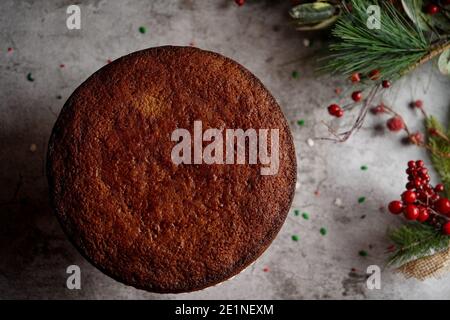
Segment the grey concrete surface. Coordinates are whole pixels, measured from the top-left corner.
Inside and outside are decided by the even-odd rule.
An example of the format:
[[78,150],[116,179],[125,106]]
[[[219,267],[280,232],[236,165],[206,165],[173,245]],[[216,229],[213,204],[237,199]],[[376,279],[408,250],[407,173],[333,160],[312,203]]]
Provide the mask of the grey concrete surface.
[[[82,30],[68,30],[65,25],[66,9],[73,1],[2,0],[0,4],[0,113],[0,299],[81,299],[176,299],[180,298],[245,299],[393,299],[446,299],[450,298],[450,273],[439,280],[420,281],[405,278],[384,267],[387,228],[400,223],[398,219],[380,211],[380,207],[399,195],[405,182],[404,167],[407,160],[422,158],[429,163],[425,153],[415,147],[404,146],[397,135],[374,129],[382,121],[370,117],[361,131],[344,144],[316,140],[312,147],[306,143],[306,139],[328,135],[321,120],[330,120],[324,108],[334,97],[333,89],[340,85],[336,80],[316,77],[311,66],[320,43],[308,34],[313,44],[306,48],[303,43],[304,36],[292,30],[285,15],[290,1],[274,2],[256,1],[239,8],[230,0],[203,1],[183,0],[136,1],[126,0],[104,1],[98,0],[82,1]],[[282,230],[270,248],[250,267],[234,278],[218,286],[194,293],[175,295],[159,295],[137,290],[114,281],[87,263],[66,239],[49,209],[44,164],[47,140],[57,115],[65,100],[78,85],[107,61],[140,49],[167,44],[186,45],[192,44],[201,48],[216,51],[234,59],[255,73],[276,97],[290,122],[297,149],[299,186],[290,214]],[[423,99],[427,110],[443,119],[450,102],[449,81],[438,75],[429,64],[394,86],[385,100],[403,114],[413,128],[420,128],[420,117],[407,108],[408,101],[418,98]],[[365,285],[364,271],[370,263],[380,265],[382,269],[382,290],[368,290]],[[78,264],[82,271],[82,289],[71,291],[65,288],[66,266]],[[294,215],[294,209],[310,213],[310,221]],[[351,116],[332,124],[343,128],[351,123]],[[356,199],[364,195],[368,199],[360,205]],[[358,256],[359,250],[367,250],[368,257]],[[290,76],[293,70],[300,72],[297,80]],[[299,242],[291,241],[292,234],[299,234]],[[335,198],[342,199],[342,207],[335,206]],[[145,35],[138,32],[140,25],[147,28]],[[318,231],[323,227],[329,231],[325,237]],[[295,123],[300,119],[306,120],[302,128]],[[368,165],[368,171],[360,171],[360,165]],[[30,72],[34,81],[26,80]]]

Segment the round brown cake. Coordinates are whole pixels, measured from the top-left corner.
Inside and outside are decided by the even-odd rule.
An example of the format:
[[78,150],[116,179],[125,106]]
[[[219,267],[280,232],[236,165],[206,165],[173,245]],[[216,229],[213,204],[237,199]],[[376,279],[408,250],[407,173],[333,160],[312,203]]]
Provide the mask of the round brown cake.
[[[144,50],[127,55],[103,67],[77,88],[65,104],[54,127],[48,147],[47,168],[52,204],[64,231],[81,253],[94,265],[108,275],[128,285],[154,292],[173,293],[197,290],[219,283],[238,273],[260,256],[273,240],[284,222],[292,201],[296,179],[296,155],[288,125],[276,101],[256,77],[236,62],[218,54],[190,47],[167,46]],[[174,130],[183,128],[195,137],[194,122],[201,122],[203,131],[214,127],[226,134],[226,129],[262,129],[279,130],[278,169],[274,174],[262,174],[262,168],[269,166],[258,158],[257,163],[233,163],[175,163],[171,154],[179,141],[172,137]],[[199,147],[205,148],[209,142],[202,140]],[[270,139],[268,151],[275,151]],[[220,155],[217,148],[212,155]],[[244,146],[251,146],[248,139]],[[188,155],[186,149],[180,155]]]

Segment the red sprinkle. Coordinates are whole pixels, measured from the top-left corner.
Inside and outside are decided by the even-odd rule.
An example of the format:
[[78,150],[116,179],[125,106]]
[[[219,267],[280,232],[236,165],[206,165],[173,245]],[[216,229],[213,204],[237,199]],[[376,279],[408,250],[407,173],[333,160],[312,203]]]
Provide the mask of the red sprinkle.
[[111,59],[107,59],[107,62],[108,64],[112,62],[112,60]]
[[321,195],[320,194],[319,190],[315,190],[317,191],[314,191],[314,194],[317,196]]
[[60,68],[64,68],[66,66],[64,64],[60,64]]
[[7,50],[8,54],[9,53],[13,52],[13,48],[9,47]]
[[264,267],[263,270],[263,272],[269,272],[269,268],[268,267]]

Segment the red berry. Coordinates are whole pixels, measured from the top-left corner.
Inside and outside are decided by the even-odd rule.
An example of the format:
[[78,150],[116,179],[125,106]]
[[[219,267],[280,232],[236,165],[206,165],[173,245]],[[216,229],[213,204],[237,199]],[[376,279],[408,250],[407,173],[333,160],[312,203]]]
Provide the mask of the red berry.
[[423,142],[423,135],[419,132],[418,132],[411,134],[409,137],[411,143],[416,144],[422,144]]
[[426,11],[426,13],[430,14],[428,15],[433,15],[437,14],[440,10],[440,8],[436,5],[431,3],[427,5],[425,9]]
[[416,166],[416,162],[412,160],[408,161],[408,167],[411,168],[415,168]]
[[434,136],[438,136],[438,134],[439,134],[437,129],[435,128],[432,128],[428,129],[428,131],[429,135]]
[[448,222],[444,224],[442,228],[442,232],[446,235],[450,235],[450,222]]
[[337,111],[341,109],[339,105],[335,104],[332,104],[328,106],[328,112],[332,115],[334,115]]
[[417,160],[416,162],[416,166],[421,168],[424,167],[424,161],[422,160]]
[[393,214],[400,214],[403,210],[403,205],[401,201],[396,200],[389,203],[388,207],[389,211]]
[[417,199],[419,199],[421,201],[426,202],[427,196],[427,194],[423,192],[418,192],[417,195]]
[[392,131],[396,132],[401,130],[404,128],[404,124],[403,120],[400,116],[396,116],[392,118],[390,118],[387,122],[387,126],[390,131]]
[[438,194],[434,193],[432,194],[431,194],[430,198],[432,201],[436,201],[440,199],[440,196]]
[[352,96],[352,98],[355,102],[359,102],[362,98],[362,94],[361,91],[355,91],[354,93],[353,91],[351,98]]
[[416,188],[420,188],[422,185],[422,181],[420,179],[416,179],[414,182],[415,189]]
[[432,196],[430,195],[434,194],[434,191],[428,186],[426,186],[425,185],[424,190],[428,196]]
[[391,82],[387,80],[383,80],[382,83],[382,87],[385,88],[389,88],[391,86]]
[[328,108],[328,110],[329,114],[337,117],[341,117],[343,114],[343,112],[340,106],[336,104],[331,104]]
[[360,82],[361,78],[360,77],[360,73],[355,73],[351,75],[350,79],[353,83]]
[[419,99],[420,100],[415,100],[413,105],[417,108],[422,108],[423,106],[423,101]]
[[435,210],[444,215],[450,215],[450,200],[446,198],[441,198],[435,202]]
[[416,193],[410,190],[406,190],[408,191],[403,192],[402,196],[402,200],[406,203],[408,203],[410,204],[415,202],[417,197]]
[[440,183],[436,185],[434,189],[435,192],[443,192],[445,189],[444,185],[441,183]]
[[369,74],[369,78],[372,80],[378,80],[380,77],[380,71],[375,69],[375,70],[370,71]]
[[419,210],[419,215],[417,219],[420,222],[424,222],[428,220],[430,216],[429,211],[428,209],[424,207],[420,207]]
[[410,204],[409,204],[405,207],[404,212],[404,214],[407,219],[410,220],[416,220],[419,216],[419,209],[417,206]]
[[372,108],[371,111],[372,113],[376,115],[377,114],[386,112],[385,111],[384,104],[381,103],[381,104],[377,106]]
[[244,5],[245,1],[246,0],[235,0],[235,3],[239,6],[240,6]]
[[414,189],[415,185],[414,187],[414,183],[410,182],[408,182],[405,187],[406,187],[407,190],[411,190]]

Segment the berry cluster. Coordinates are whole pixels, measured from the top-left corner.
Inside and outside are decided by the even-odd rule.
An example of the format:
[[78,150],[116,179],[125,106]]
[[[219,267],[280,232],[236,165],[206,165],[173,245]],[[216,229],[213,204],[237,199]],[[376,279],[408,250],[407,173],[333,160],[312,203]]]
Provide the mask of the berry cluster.
[[[344,108],[336,104],[332,104],[328,107],[328,111],[330,115],[340,118],[344,115]],[[381,74],[379,70],[376,69],[371,71],[367,74],[366,78],[370,80],[375,81],[380,80]],[[356,103],[360,102],[363,98],[363,94],[360,90],[352,92],[351,96],[352,100]],[[361,82],[363,77],[361,73],[355,73],[350,76],[350,81],[355,84]],[[387,89],[391,86],[391,82],[387,80],[382,80],[381,85],[382,87]]]
[[[406,131],[408,135],[408,141],[416,145],[422,145],[424,141],[423,136],[420,132],[410,132],[401,116],[386,106],[382,102],[379,105],[375,106],[370,109],[371,113],[375,115],[380,115],[387,114],[392,116],[386,121],[386,126],[390,131],[395,132]],[[335,103],[328,106],[327,110],[330,115],[339,118],[343,117],[345,111],[353,108],[356,104],[363,100],[363,92],[358,90],[351,93],[351,98],[354,103],[342,107]],[[361,82],[364,77],[368,80],[376,81],[381,78],[381,74],[378,69],[374,69],[364,76],[360,72],[355,73],[350,76],[350,81],[354,84]],[[423,108],[423,100],[416,100],[410,103],[411,108],[419,109],[426,117],[426,114]],[[391,87],[391,82],[383,79],[379,85],[383,88],[387,89]]]
[[450,200],[440,195],[444,190],[444,184],[438,184],[433,188],[430,183],[430,177],[422,159],[417,161],[409,161],[406,172],[408,175],[408,182],[406,185],[406,189],[403,193],[400,200],[396,200],[389,203],[389,211],[393,214],[398,214],[403,213],[407,220],[413,220],[429,224],[442,231],[445,235],[450,235]]

